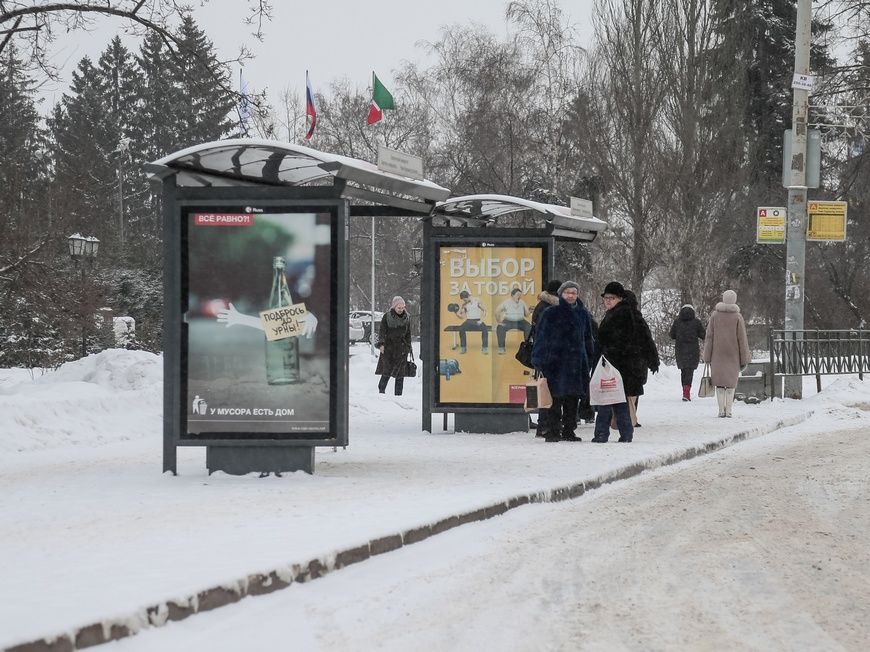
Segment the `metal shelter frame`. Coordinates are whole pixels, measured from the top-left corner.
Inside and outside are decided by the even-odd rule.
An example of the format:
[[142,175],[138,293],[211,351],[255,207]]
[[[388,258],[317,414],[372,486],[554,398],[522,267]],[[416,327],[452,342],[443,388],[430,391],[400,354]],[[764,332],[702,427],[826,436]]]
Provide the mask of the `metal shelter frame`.
[[[501,225],[500,217],[526,211],[544,221],[537,234],[562,241],[591,242],[606,228],[606,223],[594,217],[572,215],[567,207],[496,194],[484,194],[449,198],[450,190],[427,180],[409,178],[381,170],[370,162],[321,151],[298,145],[263,139],[232,139],[199,144],[170,154],[144,166],[154,182],[163,185],[164,246],[166,257],[164,277],[165,306],[164,342],[164,471],[176,472],[176,448],[179,442],[185,400],[180,395],[180,371],[182,304],[180,278],[182,246],[178,224],[179,207],[231,201],[276,203],[299,202],[306,204],[343,202],[341,234],[345,240],[350,216],[385,217],[416,217],[424,220],[424,263],[421,275],[424,284],[434,276],[434,254],[426,241],[430,228],[451,229],[458,233],[485,232],[495,234]],[[305,454],[285,457],[280,470],[313,470],[313,447],[319,445],[347,445],[347,384],[345,360],[339,419],[345,432],[338,439],[290,444],[310,448]],[[265,456],[276,453],[274,446],[288,447],[287,442],[256,441],[266,448],[254,456],[241,449],[242,440],[236,450],[240,463],[223,456],[233,472],[245,472],[265,463]],[[347,255],[344,251],[338,273],[336,325],[348,322]],[[346,350],[347,332],[338,327],[336,351]]]

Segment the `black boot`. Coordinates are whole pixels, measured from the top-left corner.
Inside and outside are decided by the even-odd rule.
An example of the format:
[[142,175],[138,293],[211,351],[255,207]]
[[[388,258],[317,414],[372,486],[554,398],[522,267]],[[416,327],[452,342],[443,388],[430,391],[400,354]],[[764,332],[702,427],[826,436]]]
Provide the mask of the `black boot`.
[[389,375],[382,375],[379,380],[378,387],[379,393],[385,393],[386,387],[388,383],[389,379]]
[[394,390],[396,396],[401,396],[403,391],[403,385],[404,377],[396,377],[394,383]]

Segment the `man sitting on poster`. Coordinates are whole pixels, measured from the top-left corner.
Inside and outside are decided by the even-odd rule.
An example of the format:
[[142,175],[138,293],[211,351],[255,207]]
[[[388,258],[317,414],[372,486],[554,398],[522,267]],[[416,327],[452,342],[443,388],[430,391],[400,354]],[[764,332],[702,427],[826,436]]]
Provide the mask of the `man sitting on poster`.
[[465,319],[459,328],[460,348],[460,353],[464,354],[467,350],[467,342],[466,335],[467,331],[480,331],[482,338],[482,346],[481,351],[484,355],[488,353],[488,337],[489,327],[482,320],[486,313],[485,307],[480,303],[479,299],[470,297],[469,291],[462,290],[459,296],[463,303],[456,312],[457,316]]
[[495,313],[497,324],[496,330],[498,346],[498,355],[505,354],[505,345],[506,333],[511,330],[522,330],[524,340],[528,338],[531,328],[530,324],[526,319],[530,313],[529,308],[522,298],[522,291],[518,288],[514,288],[511,292],[510,297],[498,306]]

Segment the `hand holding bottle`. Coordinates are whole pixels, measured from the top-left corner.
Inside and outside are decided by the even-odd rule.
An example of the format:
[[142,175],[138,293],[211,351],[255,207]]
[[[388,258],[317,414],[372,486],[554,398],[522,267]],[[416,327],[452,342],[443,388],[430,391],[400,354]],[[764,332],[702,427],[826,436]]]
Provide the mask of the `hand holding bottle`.
[[316,331],[318,323],[318,319],[316,317],[313,313],[307,312],[303,329],[303,334],[306,338],[311,339],[314,335]]

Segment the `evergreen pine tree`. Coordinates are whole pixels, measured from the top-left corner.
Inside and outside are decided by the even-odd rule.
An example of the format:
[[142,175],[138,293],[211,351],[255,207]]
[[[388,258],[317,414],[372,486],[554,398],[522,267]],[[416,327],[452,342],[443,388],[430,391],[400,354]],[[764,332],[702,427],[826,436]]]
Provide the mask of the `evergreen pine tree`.
[[105,95],[105,88],[96,69],[89,58],[84,57],[72,75],[70,94],[64,94],[61,101],[55,108],[49,122],[54,139],[57,184],[63,189],[63,198],[58,207],[66,215],[66,229],[71,233],[76,231],[99,238],[101,242],[100,253],[102,258],[117,252],[117,232],[113,209],[116,205],[116,167],[112,151],[118,146],[113,126],[114,117],[110,117]]
[[3,163],[0,168],[0,260],[7,255],[18,259],[24,251],[47,226],[49,220],[46,188],[48,164],[46,148],[46,134],[42,128],[34,100],[34,82],[24,75],[14,48],[10,48],[0,63],[0,153]]

